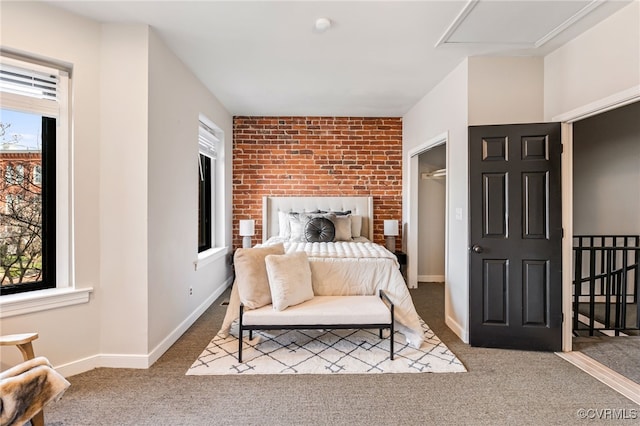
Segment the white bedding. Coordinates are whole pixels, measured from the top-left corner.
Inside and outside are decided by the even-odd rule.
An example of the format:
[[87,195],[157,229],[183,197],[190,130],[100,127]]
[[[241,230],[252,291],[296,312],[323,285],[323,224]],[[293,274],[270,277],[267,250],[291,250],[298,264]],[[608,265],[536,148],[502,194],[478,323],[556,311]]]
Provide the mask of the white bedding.
[[[368,241],[359,242],[309,243],[285,242],[285,252],[304,251],[308,254],[311,268],[314,294],[320,296],[355,295],[375,295],[380,288],[385,291],[395,306],[394,312],[398,331],[402,332],[411,346],[419,348],[424,340],[423,330],[408,289],[400,271],[396,257],[382,246]],[[228,335],[232,322],[238,318],[240,302],[236,285],[234,285],[223,324],[219,334],[224,337]],[[266,244],[281,242],[279,238],[272,238]]]

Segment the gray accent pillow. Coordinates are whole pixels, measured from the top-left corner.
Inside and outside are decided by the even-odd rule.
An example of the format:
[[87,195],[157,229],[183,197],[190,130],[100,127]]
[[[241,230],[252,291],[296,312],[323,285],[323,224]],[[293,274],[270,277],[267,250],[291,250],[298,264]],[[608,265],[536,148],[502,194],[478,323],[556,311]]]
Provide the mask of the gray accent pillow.
[[326,217],[313,217],[308,220],[305,226],[305,239],[309,242],[331,242],[334,240],[336,231],[334,223]]

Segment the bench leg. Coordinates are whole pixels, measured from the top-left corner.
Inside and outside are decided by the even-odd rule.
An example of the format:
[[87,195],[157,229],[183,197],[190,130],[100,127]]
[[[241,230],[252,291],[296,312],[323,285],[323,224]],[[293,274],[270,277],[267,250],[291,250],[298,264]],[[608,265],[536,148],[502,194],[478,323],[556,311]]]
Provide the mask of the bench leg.
[[238,362],[241,363],[242,363],[242,355],[243,337],[243,331],[241,325],[240,323],[240,325],[238,335]]
[[45,425],[43,412],[42,410],[32,417],[31,421],[31,425],[34,426],[43,426]]
[[394,358],[394,326],[393,321],[390,326],[390,360],[393,360]]

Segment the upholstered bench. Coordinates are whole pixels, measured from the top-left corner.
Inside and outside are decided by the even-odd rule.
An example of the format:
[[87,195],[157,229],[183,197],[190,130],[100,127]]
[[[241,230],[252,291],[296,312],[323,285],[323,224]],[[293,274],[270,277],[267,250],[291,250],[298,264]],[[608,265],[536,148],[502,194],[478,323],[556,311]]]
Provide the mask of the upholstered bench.
[[386,294],[380,289],[379,296],[362,296],[358,295],[340,296],[316,296],[305,302],[287,308],[281,311],[277,311],[270,305],[251,310],[245,310],[243,304],[240,305],[239,324],[239,340],[238,361],[242,362],[243,331],[248,330],[250,340],[253,330],[304,329],[379,329],[381,339],[385,328],[390,330],[390,360],[394,359],[394,306]]

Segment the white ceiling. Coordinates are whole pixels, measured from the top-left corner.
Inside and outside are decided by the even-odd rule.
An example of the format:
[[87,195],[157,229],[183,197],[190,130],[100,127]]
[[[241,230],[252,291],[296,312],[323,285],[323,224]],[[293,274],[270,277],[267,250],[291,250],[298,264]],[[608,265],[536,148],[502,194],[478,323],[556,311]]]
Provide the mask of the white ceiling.
[[[150,24],[173,51],[216,96],[233,115],[401,116],[467,56],[484,55],[545,55],[627,4],[625,0],[607,1],[576,0],[492,1],[272,1],[70,1],[50,0],[57,6],[103,22],[128,22]],[[334,25],[322,34],[313,28],[315,19],[328,17]]]

